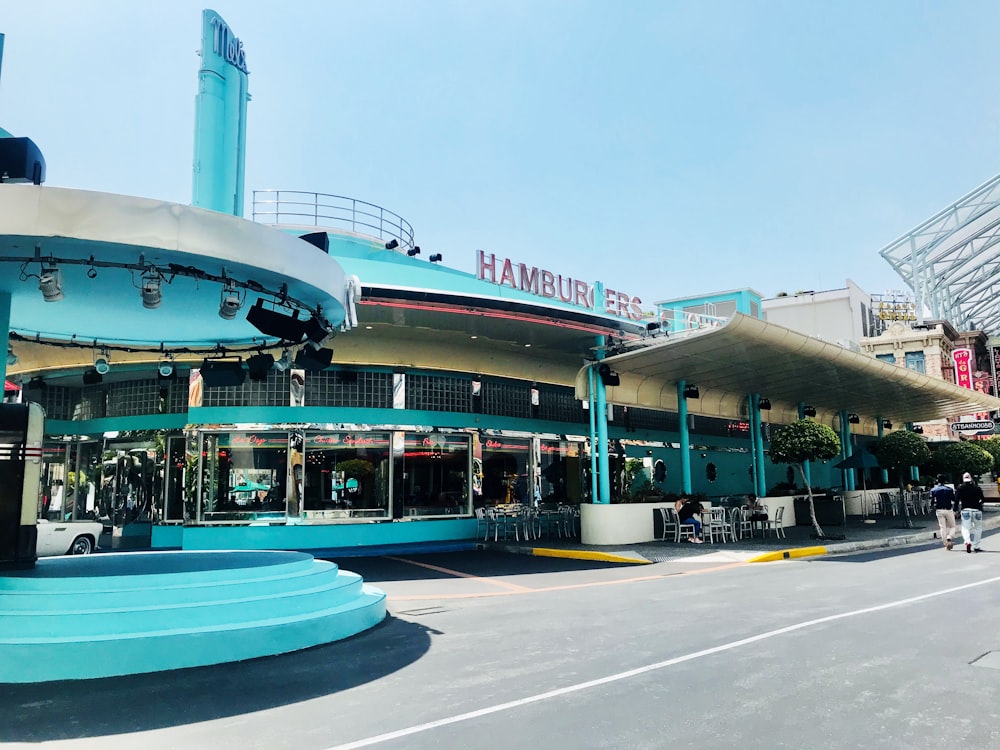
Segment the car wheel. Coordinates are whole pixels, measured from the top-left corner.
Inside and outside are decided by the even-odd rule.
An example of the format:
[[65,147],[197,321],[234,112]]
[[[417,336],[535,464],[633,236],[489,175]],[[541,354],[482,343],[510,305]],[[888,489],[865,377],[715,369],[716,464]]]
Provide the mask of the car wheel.
[[90,554],[93,550],[93,542],[89,536],[81,535],[74,540],[69,550],[69,554],[74,555],[85,555]]

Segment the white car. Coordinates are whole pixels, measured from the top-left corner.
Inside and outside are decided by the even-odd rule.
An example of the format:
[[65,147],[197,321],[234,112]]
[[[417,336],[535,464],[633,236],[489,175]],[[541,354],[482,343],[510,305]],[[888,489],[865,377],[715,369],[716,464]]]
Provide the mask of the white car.
[[103,523],[93,521],[83,521],[63,522],[38,519],[36,553],[38,557],[56,556],[69,554],[74,555],[89,554],[98,548],[98,543],[103,530]]

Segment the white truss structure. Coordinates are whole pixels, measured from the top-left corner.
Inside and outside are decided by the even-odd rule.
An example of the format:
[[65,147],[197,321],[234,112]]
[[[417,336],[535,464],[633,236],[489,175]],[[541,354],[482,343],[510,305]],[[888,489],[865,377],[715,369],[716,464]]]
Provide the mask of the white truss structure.
[[926,306],[934,319],[947,320],[959,330],[979,330],[1000,335],[1000,175],[999,174],[879,251],[915,294],[918,320]]

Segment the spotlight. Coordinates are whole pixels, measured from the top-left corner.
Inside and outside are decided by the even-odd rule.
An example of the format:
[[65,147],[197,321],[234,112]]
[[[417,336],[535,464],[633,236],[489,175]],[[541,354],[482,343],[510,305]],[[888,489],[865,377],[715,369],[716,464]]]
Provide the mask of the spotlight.
[[294,361],[295,367],[313,372],[320,372],[330,365],[332,361],[333,349],[323,348],[316,349],[312,346],[304,346],[298,352]]
[[247,360],[247,366],[249,373],[249,377],[251,381],[266,381],[268,374],[275,363],[274,357],[268,353],[261,353],[251,356]]
[[103,375],[94,368],[89,368],[83,372],[82,380],[85,385],[92,385],[101,383],[103,380]]
[[388,250],[393,250],[395,249],[400,245],[396,239],[393,239],[386,243],[385,244],[385,248]]
[[602,382],[606,386],[620,386],[620,375],[616,372],[612,371],[609,365],[605,364],[601,364],[598,369],[598,374]]
[[860,424],[860,418],[858,414],[854,413],[850,413],[848,416],[848,424]]
[[102,375],[106,374],[111,370],[109,361],[106,355],[96,359],[94,363],[94,368],[96,372]]
[[304,329],[305,334],[311,344],[315,345],[315,348],[320,347],[330,339],[333,335],[327,322],[322,317],[314,316],[304,323]]
[[649,335],[655,334],[657,332],[661,329],[661,325],[658,321],[654,321],[646,324],[646,333]]
[[912,432],[916,434],[923,434],[924,431],[921,425],[914,425],[912,429]]
[[13,351],[12,347],[8,346],[7,359],[7,366],[13,366],[17,364],[19,360],[17,356]]
[[160,377],[165,378],[171,377],[174,371],[173,361],[165,360],[158,365],[158,373]]
[[759,409],[764,410],[770,410],[772,407],[771,403],[769,399],[765,397],[761,397],[758,401],[758,405]]
[[292,363],[289,350],[285,349],[279,359],[274,362],[274,368],[280,372],[286,371],[290,367]]
[[86,273],[86,274],[89,279],[93,279],[97,277],[98,273],[96,269],[92,265]]
[[305,322],[298,319],[299,310],[295,310],[291,316],[271,309],[263,308],[263,298],[258,298],[254,306],[249,309],[246,318],[257,330],[266,335],[297,343],[304,337]]
[[685,388],[683,394],[685,399],[695,399],[700,398],[700,392],[697,386],[689,384]]
[[34,376],[24,387],[29,390],[45,390],[47,385],[41,376]]
[[884,419],[882,424],[884,429],[891,429],[893,425],[892,426],[892,422],[888,419]]
[[154,272],[150,272],[143,275],[141,294],[143,307],[147,309],[155,309],[159,307],[162,301],[161,282],[159,275]]
[[232,283],[226,283],[222,291],[219,311],[219,315],[222,319],[229,320],[235,319],[237,313],[242,306],[242,302],[237,289]]
[[242,385],[246,378],[247,372],[242,366],[242,362],[238,360],[213,360],[205,359],[201,365],[200,372],[204,387],[228,387]]
[[433,254],[429,256],[428,260],[432,263],[442,262],[443,258],[442,254],[438,253],[437,254]]
[[39,278],[38,288],[43,294],[44,301],[49,302],[59,301],[65,298],[61,286],[61,275],[59,270],[55,265],[43,266]]
[[811,406],[812,405],[808,405],[803,408],[803,415],[807,417],[815,417],[817,413],[815,407]]
[[415,246],[407,250],[407,255],[411,257],[415,256],[420,254],[421,250],[419,246]]

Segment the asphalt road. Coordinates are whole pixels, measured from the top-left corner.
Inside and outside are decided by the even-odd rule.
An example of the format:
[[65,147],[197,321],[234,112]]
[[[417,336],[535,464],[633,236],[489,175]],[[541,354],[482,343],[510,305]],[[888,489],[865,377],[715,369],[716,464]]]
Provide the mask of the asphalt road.
[[338,561],[388,592],[390,616],[382,625],[351,640],[294,654],[216,667],[106,680],[0,687],[0,740],[4,747],[139,748],[265,748],[302,750],[464,748],[621,748],[887,748],[1000,748],[1000,536],[986,536],[981,555],[928,547],[762,564],[734,563],[722,553],[691,561],[628,566],[491,553],[473,553]]

